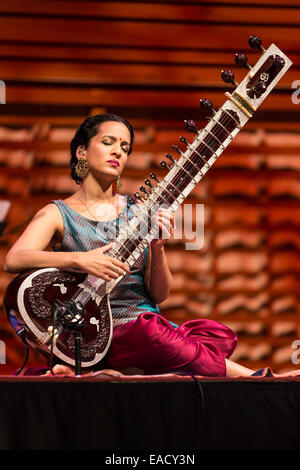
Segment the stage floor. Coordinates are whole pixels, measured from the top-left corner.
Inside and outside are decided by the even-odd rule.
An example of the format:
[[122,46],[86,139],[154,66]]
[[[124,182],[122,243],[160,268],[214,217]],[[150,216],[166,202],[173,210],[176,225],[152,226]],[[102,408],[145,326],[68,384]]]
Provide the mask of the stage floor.
[[300,446],[300,377],[284,378],[265,377],[261,378],[206,378],[170,374],[149,376],[109,376],[96,374],[92,376],[72,377],[26,377],[0,376],[1,397],[0,404],[0,450],[26,449],[31,450],[108,450],[129,451],[162,450],[186,452],[201,450],[298,450]]

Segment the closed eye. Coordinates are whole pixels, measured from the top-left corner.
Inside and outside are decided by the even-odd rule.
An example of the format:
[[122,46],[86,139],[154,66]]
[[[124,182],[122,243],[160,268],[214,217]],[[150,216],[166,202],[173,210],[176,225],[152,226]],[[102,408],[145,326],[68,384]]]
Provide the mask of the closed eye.
[[[122,145],[121,146],[122,150],[126,153],[130,152],[129,151],[129,147],[130,148],[128,144],[127,143]],[[107,145],[112,145],[114,144],[116,140],[109,141],[105,140],[102,141],[103,144],[109,146]]]

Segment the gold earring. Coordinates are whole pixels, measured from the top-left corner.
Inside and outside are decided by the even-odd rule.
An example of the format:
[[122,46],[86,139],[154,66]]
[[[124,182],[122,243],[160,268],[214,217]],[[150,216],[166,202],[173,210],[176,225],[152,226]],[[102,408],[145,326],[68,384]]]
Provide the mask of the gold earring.
[[87,162],[83,157],[79,158],[74,168],[75,173],[79,178],[83,180],[87,177],[89,170],[89,166]]
[[119,191],[120,191],[120,190],[122,186],[122,184],[120,176],[118,176],[116,180],[116,190]]

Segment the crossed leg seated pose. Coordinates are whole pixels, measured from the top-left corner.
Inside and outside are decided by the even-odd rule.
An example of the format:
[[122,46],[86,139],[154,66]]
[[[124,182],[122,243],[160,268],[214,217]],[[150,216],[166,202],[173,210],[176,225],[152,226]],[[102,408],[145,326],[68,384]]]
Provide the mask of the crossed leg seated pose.
[[[182,373],[213,377],[251,376],[256,372],[230,360],[237,343],[236,335],[231,329],[215,321],[202,319],[188,321],[178,326],[164,319],[157,305],[167,298],[170,290],[172,277],[168,266],[164,246],[174,229],[174,214],[166,208],[159,208],[154,220],[161,236],[153,239],[142,255],[130,269],[123,261],[107,254],[116,235],[116,227],[120,227],[125,213],[129,220],[132,215],[133,205],[129,198],[118,193],[116,185],[131,153],[134,137],[133,127],[124,119],[110,114],[100,114],[86,119],[78,129],[71,143],[71,176],[78,184],[78,189],[66,199],[53,201],[38,211],[23,233],[7,254],[4,269],[11,273],[19,273],[29,269],[53,267],[62,270],[77,269],[108,282],[123,276],[110,295],[110,304],[114,327],[110,348],[101,365],[102,372],[108,375],[125,374],[130,370],[142,370],[144,374]],[[45,374],[72,375],[75,371],[65,364],[57,364]],[[53,251],[47,250],[50,244]]]

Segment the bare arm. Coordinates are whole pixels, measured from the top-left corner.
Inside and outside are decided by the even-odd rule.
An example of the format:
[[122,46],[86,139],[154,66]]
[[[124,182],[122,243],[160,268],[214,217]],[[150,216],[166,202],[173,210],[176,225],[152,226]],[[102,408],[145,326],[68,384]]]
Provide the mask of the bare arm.
[[49,204],[39,211],[23,233],[7,254],[3,267],[6,272],[14,273],[18,273],[27,269],[49,267],[54,267],[60,269],[76,268],[99,277],[108,281],[119,276],[117,269],[128,272],[128,268],[123,263],[104,254],[110,247],[110,245],[85,252],[51,252],[46,250],[55,233],[63,233],[63,222],[58,209],[55,205]]
[[168,296],[171,288],[172,276],[168,266],[167,260],[164,248],[164,246],[168,238],[172,235],[174,227],[174,214],[167,210],[162,210],[158,219],[158,226],[162,233],[162,238],[153,240],[149,249],[149,256],[145,274],[145,282],[148,291],[153,300],[157,303],[160,303],[165,300]]
[[147,265],[146,269],[145,280],[146,285],[149,293],[154,302],[158,304],[165,300],[168,296],[170,291],[172,278],[167,262],[166,257],[163,246],[155,248],[152,246],[149,250],[149,256]]
[[54,253],[45,251],[55,233],[63,229],[63,224],[55,205],[50,204],[39,210],[25,230],[7,254],[4,264],[4,270],[11,273],[17,273],[27,269],[41,267],[74,267],[69,253]]

